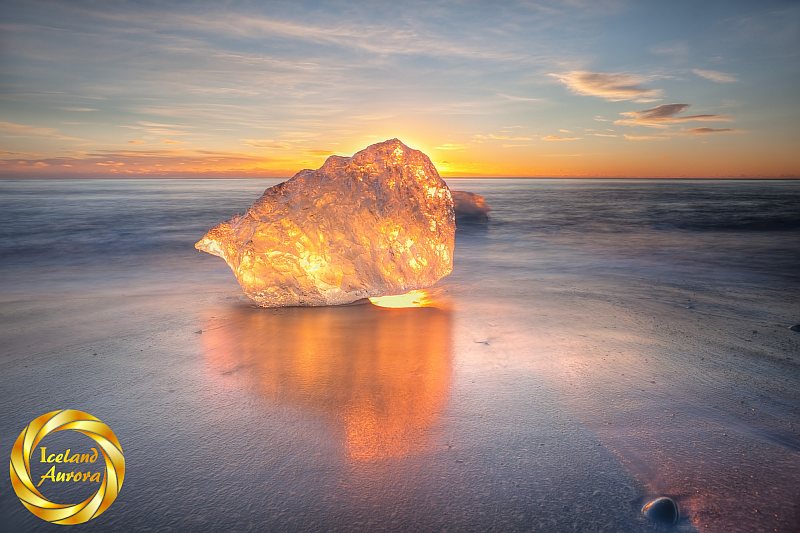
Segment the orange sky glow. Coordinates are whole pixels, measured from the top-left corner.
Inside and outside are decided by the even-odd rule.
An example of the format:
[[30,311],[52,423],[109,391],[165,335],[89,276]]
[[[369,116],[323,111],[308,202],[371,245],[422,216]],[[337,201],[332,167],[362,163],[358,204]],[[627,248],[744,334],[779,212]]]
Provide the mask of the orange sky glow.
[[423,3],[412,9],[390,3],[350,8],[301,3],[271,4],[268,10],[246,5],[221,9],[215,3],[168,7],[25,2],[4,2],[0,52],[0,178],[153,177],[290,177],[303,168],[318,168],[329,155],[350,155],[373,143],[396,137],[429,155],[443,177],[724,177],[783,178],[800,176],[800,107],[796,89],[800,84],[797,24],[800,7],[791,3],[726,2],[659,4],[614,0],[600,2],[552,0],[540,3],[445,3],[435,6]]

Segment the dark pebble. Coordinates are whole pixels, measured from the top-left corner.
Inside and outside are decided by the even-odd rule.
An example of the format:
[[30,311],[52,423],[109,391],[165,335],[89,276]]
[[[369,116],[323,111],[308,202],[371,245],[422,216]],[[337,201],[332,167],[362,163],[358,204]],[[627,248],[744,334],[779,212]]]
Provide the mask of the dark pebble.
[[800,324],[795,324],[789,328],[790,330],[796,332],[800,332]]
[[674,524],[678,521],[679,515],[678,507],[675,501],[668,497],[659,497],[645,504],[642,509],[642,514],[652,521],[657,523],[668,524]]

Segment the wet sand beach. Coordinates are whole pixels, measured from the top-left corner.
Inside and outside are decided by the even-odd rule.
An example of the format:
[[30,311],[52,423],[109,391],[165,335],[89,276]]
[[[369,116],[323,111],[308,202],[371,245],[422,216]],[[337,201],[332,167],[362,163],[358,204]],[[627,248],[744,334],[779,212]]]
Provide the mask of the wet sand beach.
[[[788,328],[800,320],[796,245],[800,224],[791,208],[800,196],[798,183],[676,183],[453,180],[451,187],[485,194],[492,211],[489,223],[463,226],[458,230],[454,273],[428,292],[432,307],[393,309],[368,304],[323,308],[259,309],[244,298],[224,262],[190,248],[208,226],[246,207],[271,181],[158,181],[147,182],[3,183],[3,240],[0,321],[0,448],[7,450],[29,420],[52,409],[75,408],[92,413],[113,427],[125,451],[127,474],[119,498],[104,515],[78,528],[101,527],[105,530],[436,530],[657,531],[639,512],[646,500],[662,495],[677,500],[682,515],[674,531],[795,531],[800,523],[800,335]],[[53,529],[20,506],[6,478],[0,496],[0,510],[12,531]]]

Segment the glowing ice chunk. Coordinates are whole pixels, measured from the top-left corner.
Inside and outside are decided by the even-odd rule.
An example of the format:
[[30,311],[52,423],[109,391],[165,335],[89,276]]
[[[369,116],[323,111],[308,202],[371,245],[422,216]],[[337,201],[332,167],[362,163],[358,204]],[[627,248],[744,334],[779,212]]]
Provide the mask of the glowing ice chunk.
[[331,156],[319,170],[302,170],[289,180],[266,190],[247,212],[213,228],[194,246],[198,249],[223,258],[231,268],[246,295],[263,307],[344,304],[369,297],[399,294],[430,286],[452,271],[455,225],[453,202],[450,191],[427,156],[394,139],[368,147],[351,157]]

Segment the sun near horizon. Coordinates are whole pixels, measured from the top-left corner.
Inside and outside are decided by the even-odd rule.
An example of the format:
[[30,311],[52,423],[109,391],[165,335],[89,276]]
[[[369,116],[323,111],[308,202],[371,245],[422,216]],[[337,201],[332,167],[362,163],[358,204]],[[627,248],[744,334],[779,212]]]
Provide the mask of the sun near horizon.
[[800,84],[797,25],[800,6],[790,2],[682,2],[657,4],[612,0],[606,2],[560,1],[506,3],[374,4],[358,7],[328,6],[315,3],[232,4],[223,8],[213,3],[161,7],[73,2],[3,2],[0,44],[0,178],[128,177],[288,177],[305,168],[318,168],[330,154],[349,156],[368,145],[395,137],[429,155],[443,177],[621,177],[790,178],[800,176],[800,108],[796,89]]

